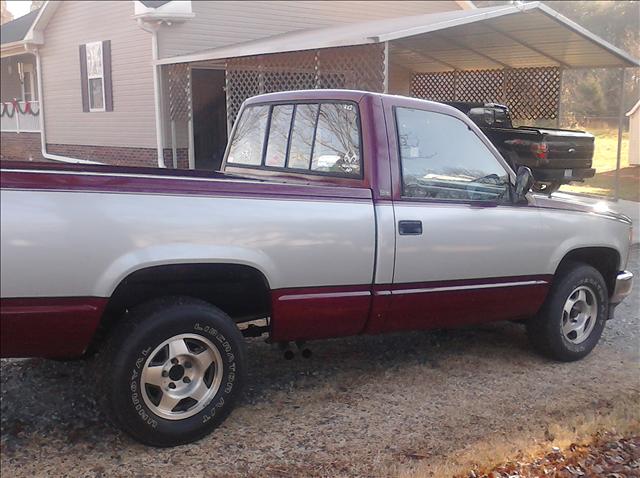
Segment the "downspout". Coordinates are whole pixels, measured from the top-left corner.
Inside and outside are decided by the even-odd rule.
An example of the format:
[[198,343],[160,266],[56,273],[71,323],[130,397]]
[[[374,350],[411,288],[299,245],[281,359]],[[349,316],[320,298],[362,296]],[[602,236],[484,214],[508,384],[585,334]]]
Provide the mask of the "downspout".
[[98,162],[74,158],[58,155],[48,153],[46,149],[46,137],[45,130],[43,85],[42,78],[41,60],[38,48],[34,48],[32,51],[36,59],[36,72],[39,107],[39,118],[41,142],[41,155],[46,159],[47,159],[69,163],[86,164],[103,164]]
[[155,120],[156,126],[156,137],[158,164],[158,168],[166,168],[164,161],[164,152],[162,134],[161,94],[160,82],[159,67],[156,63],[159,57],[157,34],[160,26],[159,22],[152,25],[147,24],[139,17],[137,21],[140,28],[145,31],[152,34],[152,57],[153,73],[154,95]]

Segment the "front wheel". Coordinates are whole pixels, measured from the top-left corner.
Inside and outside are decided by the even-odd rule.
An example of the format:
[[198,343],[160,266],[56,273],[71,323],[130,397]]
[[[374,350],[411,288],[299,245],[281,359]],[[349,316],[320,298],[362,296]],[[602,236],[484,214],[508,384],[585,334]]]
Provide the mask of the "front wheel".
[[246,366],[243,338],[233,321],[219,309],[203,301],[187,298],[168,298],[150,302],[134,309],[113,333],[101,358],[101,367],[105,372],[102,377],[102,393],[109,416],[115,424],[141,442],[153,446],[173,446],[195,441],[210,433],[230,412],[240,393],[243,384]]
[[607,320],[608,298],[607,287],[601,274],[594,268],[588,265],[575,263],[565,266],[559,271],[545,303],[540,312],[527,322],[527,334],[534,348],[548,357],[562,361],[573,361],[581,359],[590,353],[599,341]]

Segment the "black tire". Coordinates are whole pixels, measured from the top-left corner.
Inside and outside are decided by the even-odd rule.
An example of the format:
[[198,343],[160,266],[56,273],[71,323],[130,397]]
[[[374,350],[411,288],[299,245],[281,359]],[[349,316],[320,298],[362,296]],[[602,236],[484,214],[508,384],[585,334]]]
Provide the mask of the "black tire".
[[[244,340],[235,323],[223,312],[210,304],[200,300],[182,297],[173,297],[151,301],[135,308],[125,317],[111,334],[105,348],[97,359],[101,377],[101,398],[105,405],[108,416],[114,424],[142,443],[158,447],[168,447],[193,442],[207,435],[227,417],[241,393],[246,378],[246,359]],[[143,398],[142,370],[153,351],[166,340],[181,334],[188,334],[202,337],[214,345],[220,354],[222,365],[221,381],[216,393],[209,401],[202,400],[203,408],[196,414],[184,419],[166,419],[151,410]]]
[[[580,263],[570,263],[559,270],[544,305],[538,314],[527,322],[527,334],[532,345],[539,353],[556,360],[568,362],[581,359],[590,353],[599,341],[606,323],[608,307],[608,294],[606,284],[601,274],[594,268],[588,265]],[[571,294],[581,287],[585,287],[592,292],[594,300],[598,303],[593,305],[597,313],[597,317],[591,331],[581,343],[574,343],[566,337],[562,330],[563,324],[563,310],[566,302]]]
[[535,182],[532,187],[532,191],[538,193],[549,195],[557,191],[564,184],[560,182],[555,181],[553,182]]

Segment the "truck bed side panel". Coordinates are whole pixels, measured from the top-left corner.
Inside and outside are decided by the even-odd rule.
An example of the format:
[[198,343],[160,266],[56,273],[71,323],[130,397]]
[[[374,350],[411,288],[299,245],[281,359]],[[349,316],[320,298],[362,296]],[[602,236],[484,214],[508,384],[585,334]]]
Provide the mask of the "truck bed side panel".
[[[274,294],[280,289],[287,289],[287,305],[274,311],[273,321],[310,319],[314,315],[306,309],[308,288],[339,287],[350,293],[350,286],[362,286],[369,291],[373,278],[375,247],[375,219],[370,190],[260,183],[223,181],[201,182],[163,178],[149,182],[145,179],[86,176],[43,173],[29,188],[3,174],[2,206],[1,297],[6,298],[108,298],[120,282],[134,271],[157,265],[183,263],[233,263],[251,266],[262,272]],[[358,322],[345,327],[345,331],[362,330],[369,310],[369,296],[360,296],[339,320]],[[335,313],[332,298],[321,296],[316,318]],[[42,323],[37,315],[23,315],[35,325]],[[9,317],[3,307],[2,322]],[[14,318],[21,311],[10,309]]]

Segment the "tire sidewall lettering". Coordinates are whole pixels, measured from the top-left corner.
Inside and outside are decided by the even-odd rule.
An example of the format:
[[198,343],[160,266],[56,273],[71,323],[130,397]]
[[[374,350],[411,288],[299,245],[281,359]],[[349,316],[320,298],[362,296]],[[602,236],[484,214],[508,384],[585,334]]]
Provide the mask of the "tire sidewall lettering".
[[[228,401],[227,397],[234,392],[234,387],[237,375],[236,357],[232,345],[227,339],[216,327],[196,322],[192,327],[196,334],[212,339],[212,343],[217,347],[224,361],[223,380],[218,391],[199,413],[184,420],[196,419],[205,424],[216,416]],[[156,416],[145,405],[141,395],[143,393],[141,381],[142,370],[151,352],[154,348],[153,344],[140,350],[134,360],[130,375],[128,388],[133,412],[145,425],[157,430],[160,422],[169,421]]]

